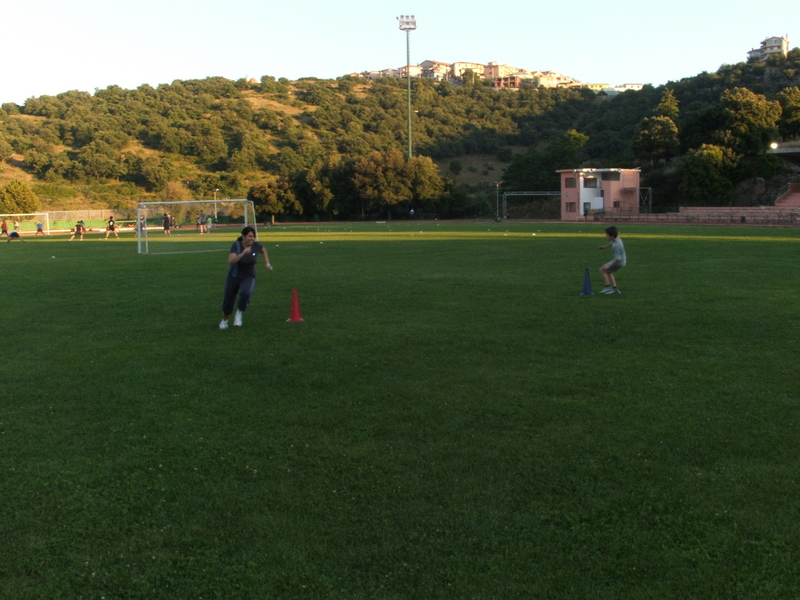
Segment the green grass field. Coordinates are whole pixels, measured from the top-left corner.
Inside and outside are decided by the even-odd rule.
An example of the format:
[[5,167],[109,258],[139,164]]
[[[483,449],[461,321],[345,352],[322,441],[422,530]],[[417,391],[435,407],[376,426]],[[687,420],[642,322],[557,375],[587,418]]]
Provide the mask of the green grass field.
[[[7,599],[531,599],[800,598],[798,342],[800,291],[800,229],[621,227],[630,264],[617,275],[622,295],[581,297],[584,269],[590,266],[595,293],[602,287],[597,268],[612,257],[597,223],[392,223],[299,225],[260,230],[275,272],[261,271],[244,327],[218,330],[227,252],[141,256],[129,232],[123,240],[67,242],[67,236],[0,244],[2,355],[0,367],[0,598]],[[298,289],[304,323],[288,323],[292,288]]]

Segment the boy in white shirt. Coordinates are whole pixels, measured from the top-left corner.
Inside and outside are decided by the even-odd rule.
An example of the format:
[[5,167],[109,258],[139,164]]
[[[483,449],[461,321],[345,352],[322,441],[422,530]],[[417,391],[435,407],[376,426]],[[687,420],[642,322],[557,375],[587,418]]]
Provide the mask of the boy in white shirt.
[[626,265],[627,260],[624,245],[615,226],[609,226],[605,231],[609,243],[599,247],[600,251],[612,246],[614,253],[614,259],[599,268],[605,282],[605,286],[599,293],[606,294],[621,293],[617,287],[616,280],[614,274]]

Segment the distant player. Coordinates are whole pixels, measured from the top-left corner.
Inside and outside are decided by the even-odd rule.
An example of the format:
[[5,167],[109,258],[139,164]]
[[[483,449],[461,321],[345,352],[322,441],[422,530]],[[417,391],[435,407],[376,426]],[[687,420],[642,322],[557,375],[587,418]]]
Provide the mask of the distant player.
[[626,255],[624,245],[615,226],[611,226],[605,229],[606,237],[610,242],[598,248],[601,250],[612,247],[614,254],[614,259],[599,268],[605,282],[605,286],[599,293],[606,294],[621,293],[617,287],[616,280],[614,274],[627,264]]
[[229,318],[232,312],[238,296],[238,303],[233,326],[242,326],[242,313],[247,309],[255,282],[256,272],[256,267],[260,254],[263,258],[266,267],[269,271],[273,270],[265,247],[255,240],[255,228],[247,226],[242,230],[242,234],[232,245],[228,259],[229,269],[226,281],[222,310],[223,316],[219,326],[220,329],[227,329]]
[[43,228],[43,223],[39,220],[36,224],[36,228],[37,228],[35,236],[36,235],[44,235]]
[[69,241],[72,241],[76,235],[79,236],[79,239],[82,240],[85,232],[85,226],[83,221],[79,220],[76,224]]
[[8,225],[6,220],[2,218],[2,223],[0,223],[0,235],[4,235],[8,236]]
[[12,231],[8,236],[7,242],[9,242],[13,240],[18,240],[24,243],[25,241],[21,236],[19,232],[17,231]]
[[165,235],[171,235],[171,218],[169,214],[165,213],[163,218],[162,223],[163,230]]
[[112,214],[107,221],[107,225],[105,239],[107,239],[112,232],[118,240],[119,236],[116,230],[116,223]]

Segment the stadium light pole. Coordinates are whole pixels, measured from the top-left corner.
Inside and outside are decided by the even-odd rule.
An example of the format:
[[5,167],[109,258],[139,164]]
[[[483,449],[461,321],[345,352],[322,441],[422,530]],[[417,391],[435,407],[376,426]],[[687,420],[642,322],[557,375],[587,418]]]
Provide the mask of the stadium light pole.
[[407,40],[407,63],[406,67],[407,73],[407,93],[408,115],[408,160],[412,159],[412,132],[411,115],[412,111],[411,106],[411,89],[410,58],[410,32],[416,29],[416,20],[414,15],[402,15],[397,18],[399,22],[399,26],[400,30],[405,31]]

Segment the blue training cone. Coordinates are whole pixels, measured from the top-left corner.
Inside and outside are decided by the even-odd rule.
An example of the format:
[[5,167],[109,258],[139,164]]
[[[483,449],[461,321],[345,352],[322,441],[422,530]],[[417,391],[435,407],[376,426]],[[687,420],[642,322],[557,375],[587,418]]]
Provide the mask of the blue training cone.
[[591,283],[589,270],[588,266],[585,270],[584,281],[583,291],[581,295],[584,296],[593,295],[591,287]]

